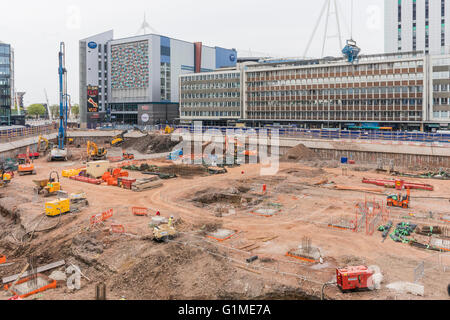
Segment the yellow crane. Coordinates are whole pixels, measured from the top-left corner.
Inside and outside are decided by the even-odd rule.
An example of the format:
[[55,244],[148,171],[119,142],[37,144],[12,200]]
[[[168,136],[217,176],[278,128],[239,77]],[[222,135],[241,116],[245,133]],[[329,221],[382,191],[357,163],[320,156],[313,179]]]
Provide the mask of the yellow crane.
[[106,160],[107,150],[104,148],[98,148],[97,144],[91,141],[88,141],[87,144],[87,151],[88,161],[91,161]]

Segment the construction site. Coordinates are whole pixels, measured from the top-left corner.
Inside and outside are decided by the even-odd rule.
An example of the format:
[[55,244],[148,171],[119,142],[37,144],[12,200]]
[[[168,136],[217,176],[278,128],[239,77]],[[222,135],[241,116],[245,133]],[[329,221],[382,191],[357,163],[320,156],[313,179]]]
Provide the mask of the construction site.
[[[379,161],[356,161],[351,157],[325,158],[320,150],[306,147],[307,140],[292,147],[280,147],[279,170],[275,175],[261,175],[262,163],[235,163],[225,166],[206,164],[204,154],[211,142],[204,141],[199,155],[184,153],[176,148],[180,140],[171,128],[154,132],[132,130],[128,132],[69,131],[66,138],[67,161],[51,161],[53,139],[43,137],[31,139],[32,144],[13,151],[26,153],[4,160],[1,196],[0,276],[4,285],[2,299],[36,299],[40,300],[67,299],[130,299],[328,299],[332,300],[363,299],[448,299],[447,286],[450,281],[450,235],[448,227],[450,220],[450,188],[446,168],[436,168],[431,162],[420,171],[412,169],[407,160],[399,164],[379,154]],[[341,272],[349,269],[368,280],[349,287],[343,285]],[[78,287],[68,286],[72,275],[78,275]],[[189,159],[204,159],[202,164],[187,164]],[[437,174],[423,175],[424,170],[435,170]],[[9,144],[20,145],[20,140]]]

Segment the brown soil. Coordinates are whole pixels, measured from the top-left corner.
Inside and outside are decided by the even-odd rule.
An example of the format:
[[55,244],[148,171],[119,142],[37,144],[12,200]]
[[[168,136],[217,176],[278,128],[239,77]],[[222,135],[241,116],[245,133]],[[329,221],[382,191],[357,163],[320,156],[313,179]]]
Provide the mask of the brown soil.
[[170,135],[160,135],[154,134],[156,135],[150,135],[137,139],[127,139],[122,146],[123,149],[132,149],[137,151],[143,154],[151,154],[169,152],[180,142],[172,141]]
[[317,159],[317,157],[315,153],[310,149],[306,147],[302,144],[300,144],[290,149],[281,157],[281,161],[299,161],[303,160],[304,161],[308,161]]

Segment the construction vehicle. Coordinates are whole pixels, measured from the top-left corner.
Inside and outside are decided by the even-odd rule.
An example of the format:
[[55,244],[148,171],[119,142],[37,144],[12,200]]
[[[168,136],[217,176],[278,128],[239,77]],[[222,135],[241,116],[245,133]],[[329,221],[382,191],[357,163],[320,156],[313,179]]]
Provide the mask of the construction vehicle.
[[0,188],[6,187],[11,181],[11,180],[13,177],[13,173],[10,173],[5,170],[5,165],[6,164],[2,163],[0,165],[0,172],[1,176],[0,183]]
[[123,160],[134,160],[135,158],[134,154],[126,152],[123,152]]
[[19,160],[18,172],[20,176],[27,175],[35,175],[36,173],[34,165],[32,161],[29,156],[30,152],[29,151],[29,146],[27,149],[27,154],[26,152],[25,158],[21,158],[17,159]]
[[410,208],[409,207],[410,197],[410,189],[407,189],[407,193],[408,194],[404,195],[401,193],[387,196],[387,206],[394,207],[400,207],[406,209]]
[[166,242],[170,239],[172,239],[177,236],[177,232],[173,224],[173,219],[172,216],[167,224],[162,224],[158,226],[153,226],[153,239],[158,242]]
[[164,130],[164,133],[167,134],[172,134],[174,132],[174,128],[173,128],[168,125],[167,125]]
[[[33,181],[36,185],[35,189],[35,193],[44,195],[44,197],[48,197],[54,195],[59,191],[62,190],[61,186],[58,172],[54,171],[49,174],[49,179],[39,180],[33,180]],[[53,175],[56,175],[56,178],[53,177]]]
[[95,142],[88,141],[87,144],[87,160],[89,161],[93,161],[106,160],[107,152],[108,151],[104,148],[98,148],[97,144],[93,143]]
[[66,199],[59,199],[45,203],[45,214],[50,217],[54,217],[58,216],[62,214],[66,214],[70,212],[73,213],[81,211],[82,208],[89,206],[89,202],[88,201],[85,193],[78,193],[76,194],[72,194]]
[[118,147],[122,145],[125,141],[124,135],[125,136],[129,131],[130,130],[126,130],[122,132],[114,137],[113,137],[110,143],[112,147]]
[[37,148],[38,152],[45,153],[53,148],[53,144],[50,143],[49,140],[41,135],[40,134],[38,141],[38,143]]
[[60,42],[59,63],[59,67],[58,71],[59,75],[59,83],[60,117],[58,135],[57,139],[59,144],[52,149],[47,161],[67,161],[70,157],[68,150],[65,146],[67,137],[66,136],[67,129],[68,107],[67,80],[67,71],[65,67],[65,46],[64,42]]

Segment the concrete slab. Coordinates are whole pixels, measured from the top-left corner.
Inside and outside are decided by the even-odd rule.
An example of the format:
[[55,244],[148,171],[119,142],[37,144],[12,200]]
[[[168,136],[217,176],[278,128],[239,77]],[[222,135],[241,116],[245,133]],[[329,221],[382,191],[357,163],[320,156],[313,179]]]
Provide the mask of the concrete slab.
[[223,241],[224,240],[228,239],[233,236],[236,232],[237,231],[226,229],[218,229],[217,231],[209,233],[208,236],[209,237],[214,239]]
[[387,288],[399,292],[404,293],[408,293],[419,296],[424,296],[424,286],[418,284],[406,282],[396,282],[387,285]]

